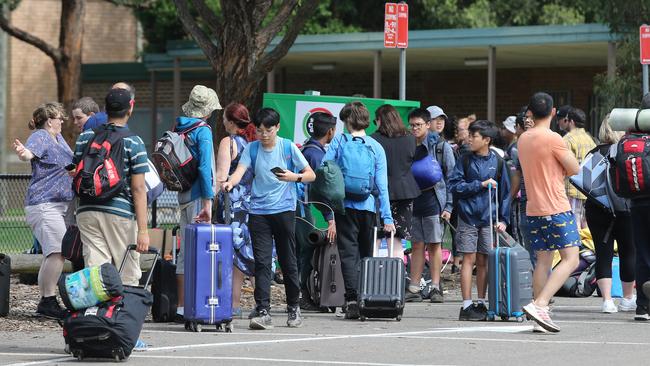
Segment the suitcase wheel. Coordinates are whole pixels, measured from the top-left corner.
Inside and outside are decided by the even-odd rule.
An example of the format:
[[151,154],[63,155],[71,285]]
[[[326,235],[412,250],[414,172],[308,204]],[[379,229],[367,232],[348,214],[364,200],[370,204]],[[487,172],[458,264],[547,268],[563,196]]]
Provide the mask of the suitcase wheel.
[[499,318],[503,321],[508,321],[509,319],[509,317],[507,316],[502,316]]
[[360,316],[360,321],[365,322],[367,318],[365,317],[367,316]]
[[398,315],[396,318],[397,321],[401,321],[402,319],[402,315]]
[[84,358],[83,351],[79,350],[75,351],[72,351],[72,353],[73,357],[77,358],[78,361],[83,361]]
[[522,316],[520,316],[516,318],[517,322],[521,322],[520,323],[524,321],[524,317]]
[[216,325],[217,332],[218,331],[223,331],[227,333],[232,333],[234,327],[232,324],[232,322],[227,322],[225,323],[220,323]]
[[189,321],[185,323],[185,329],[194,332],[202,332],[202,325],[198,323],[194,322],[189,322]]
[[495,316],[492,314],[488,314],[487,316],[487,320],[489,321],[493,321],[495,320]]

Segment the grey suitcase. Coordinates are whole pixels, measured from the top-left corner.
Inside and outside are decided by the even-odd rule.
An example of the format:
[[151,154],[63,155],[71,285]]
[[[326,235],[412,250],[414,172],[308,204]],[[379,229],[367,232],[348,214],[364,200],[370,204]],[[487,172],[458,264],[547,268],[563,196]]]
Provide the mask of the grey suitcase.
[[[496,235],[496,244],[490,252],[488,258],[488,297],[489,305],[487,318],[494,321],[498,316],[503,320],[507,320],[512,317],[521,322],[526,318],[522,308],[532,300],[532,268],[529,253],[507,233],[503,232]],[[491,197],[494,190],[497,214],[499,212],[498,201],[498,190],[489,188]],[[492,228],[492,208],[490,203],[490,225]],[[506,246],[500,246],[501,241]]]

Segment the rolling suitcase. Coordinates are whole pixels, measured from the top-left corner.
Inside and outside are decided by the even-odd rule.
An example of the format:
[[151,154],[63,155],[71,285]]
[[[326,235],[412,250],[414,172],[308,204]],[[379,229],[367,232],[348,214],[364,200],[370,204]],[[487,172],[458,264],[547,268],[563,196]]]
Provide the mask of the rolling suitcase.
[[[405,300],[405,266],[402,258],[391,258],[394,233],[391,236],[391,242],[388,257],[376,258],[373,252],[373,257],[363,258],[361,262],[359,281],[358,303],[360,315],[360,320],[364,321],[368,318],[394,318],[400,322],[403,312]],[[377,238],[377,227],[375,227],[374,232],[373,249]]]
[[[140,335],[145,319],[153,300],[153,296],[146,288],[151,281],[151,271],[143,288],[139,287],[125,286],[122,296],[115,297],[104,303],[85,309],[68,313],[63,321],[63,333],[66,345],[66,350],[79,360],[86,358],[109,358],[120,361],[129,357]],[[135,245],[129,245],[120,266],[120,273],[129,251],[137,249]],[[158,249],[152,248],[148,252],[155,254],[154,267],[159,255]]]
[[10,299],[10,284],[11,264],[10,257],[5,254],[0,254],[0,317],[8,316],[10,305],[9,301]]
[[233,233],[230,225],[219,225],[202,223],[188,225],[185,229],[185,272],[184,276],[185,292],[184,317],[186,321],[185,329],[201,333],[203,324],[215,325],[219,331],[224,324],[226,332],[232,332],[232,294],[233,250]]
[[152,285],[153,303],[151,311],[154,322],[170,322],[174,321],[177,309],[178,294],[177,293],[176,270],[177,233],[180,226],[175,226],[172,230],[172,243],[168,243],[172,245],[172,260],[165,259],[167,245],[166,240],[166,235],[163,235],[162,254],[154,271]]
[[[499,316],[503,321],[515,317],[520,323],[526,318],[522,308],[532,300],[532,268],[529,253],[507,233],[496,233],[493,238],[492,248],[488,256],[488,299],[489,305],[487,319],[494,320]],[[494,192],[497,215],[499,211],[498,190],[489,186],[490,203],[489,207],[490,217],[490,227],[493,228],[492,207],[492,192]],[[504,242],[505,246],[499,246],[500,242]],[[494,243],[496,235],[496,246]]]

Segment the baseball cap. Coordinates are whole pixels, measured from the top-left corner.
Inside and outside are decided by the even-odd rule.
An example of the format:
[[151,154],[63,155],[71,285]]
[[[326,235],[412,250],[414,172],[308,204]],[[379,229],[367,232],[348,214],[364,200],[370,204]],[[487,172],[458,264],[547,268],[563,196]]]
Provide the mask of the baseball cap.
[[509,116],[503,121],[503,125],[505,129],[514,134],[516,133],[516,128],[515,128],[517,116]]
[[336,117],[335,117],[330,114],[323,112],[315,112],[310,115],[307,121],[306,127],[308,132],[311,137],[314,133],[314,125],[328,125],[335,126],[337,121]]
[[562,105],[564,106],[559,107],[556,114],[557,118],[558,119],[562,119],[568,116],[572,108],[570,105]]
[[105,108],[106,112],[119,112],[124,111],[129,109],[131,105],[131,97],[129,91],[124,89],[116,88],[109,91],[105,99]]
[[440,116],[444,116],[446,119],[447,115],[444,112],[442,108],[439,107],[434,105],[435,106],[430,106],[426,108],[427,110],[430,114],[432,119],[436,118]]

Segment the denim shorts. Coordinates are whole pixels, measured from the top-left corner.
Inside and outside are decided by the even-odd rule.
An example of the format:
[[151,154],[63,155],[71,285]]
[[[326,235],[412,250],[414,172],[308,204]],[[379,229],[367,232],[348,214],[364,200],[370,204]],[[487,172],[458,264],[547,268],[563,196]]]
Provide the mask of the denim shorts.
[[527,216],[528,225],[527,229],[528,239],[534,251],[549,251],[563,249],[580,245],[581,241],[576,222],[575,215],[570,211],[548,216]]

